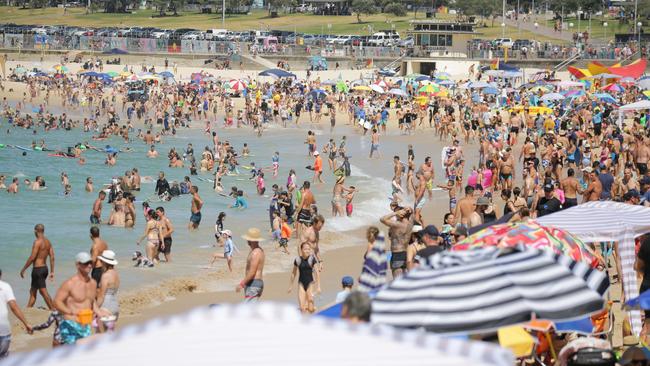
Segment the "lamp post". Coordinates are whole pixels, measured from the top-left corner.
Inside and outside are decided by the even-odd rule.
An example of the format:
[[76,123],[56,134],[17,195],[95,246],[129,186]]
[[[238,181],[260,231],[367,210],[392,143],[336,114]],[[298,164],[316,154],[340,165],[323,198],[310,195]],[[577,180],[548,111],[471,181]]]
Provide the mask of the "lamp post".
[[505,28],[506,24],[502,22],[501,24],[502,30],[502,38],[505,38]]
[[641,22],[636,23],[636,24],[638,28],[637,35],[638,33],[638,45],[639,53],[641,56],[641,28],[643,24],[642,22]]
[[[534,24],[535,30],[535,34],[539,34],[537,33],[539,25],[538,22],[535,22]],[[536,41],[535,38],[534,41]],[[536,46],[535,44],[534,46]]]
[[603,23],[605,37],[605,41],[607,41],[607,31],[608,23],[606,22]]
[[574,23],[570,22],[568,26],[569,26],[569,32],[572,33],[572,28],[573,30]]

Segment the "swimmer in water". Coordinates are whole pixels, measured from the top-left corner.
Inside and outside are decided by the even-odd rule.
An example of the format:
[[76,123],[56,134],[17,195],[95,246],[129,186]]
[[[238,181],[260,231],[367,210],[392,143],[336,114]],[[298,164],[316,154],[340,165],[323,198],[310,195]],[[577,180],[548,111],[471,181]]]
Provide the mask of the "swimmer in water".
[[250,155],[250,150],[247,143],[244,143],[243,146],[242,152],[242,156],[247,157]]
[[150,158],[156,158],[160,155],[159,154],[155,149],[155,146],[151,144],[150,149],[147,153],[147,157]]
[[92,177],[87,177],[86,180],[85,191],[88,192],[93,192],[93,182]]

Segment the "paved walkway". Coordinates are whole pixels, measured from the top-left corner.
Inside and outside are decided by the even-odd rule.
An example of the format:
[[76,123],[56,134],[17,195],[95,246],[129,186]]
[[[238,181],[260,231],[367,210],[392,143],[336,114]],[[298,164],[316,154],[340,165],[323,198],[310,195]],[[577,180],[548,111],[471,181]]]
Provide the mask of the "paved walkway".
[[[523,30],[549,38],[557,39],[570,42],[573,42],[572,33],[566,30],[561,32],[555,32],[552,27],[545,26],[546,22],[544,18],[540,16],[541,17],[537,17],[538,27],[533,26],[535,22],[531,19],[526,22],[520,21],[518,25],[517,20],[506,19],[504,23],[510,27],[511,27]],[[498,17],[497,20],[499,24],[503,22],[501,17]],[[516,37],[512,33],[509,37],[515,39]]]
[[242,54],[241,57],[249,61],[249,62],[256,63],[262,66],[263,68],[268,69],[276,68],[277,66],[276,64],[270,61],[265,59],[259,55],[258,55],[254,58],[250,55],[248,55]]

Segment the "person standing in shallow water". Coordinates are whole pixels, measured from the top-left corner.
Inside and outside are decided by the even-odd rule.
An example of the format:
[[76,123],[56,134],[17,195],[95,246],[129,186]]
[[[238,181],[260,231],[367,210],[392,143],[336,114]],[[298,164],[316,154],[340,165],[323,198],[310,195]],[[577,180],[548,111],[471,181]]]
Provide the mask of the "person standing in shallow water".
[[190,222],[188,226],[190,230],[198,229],[201,219],[201,213],[200,211],[203,205],[203,201],[199,195],[197,186],[192,186],[190,191],[192,195],[191,212]]
[[[46,281],[48,277],[48,271],[50,281],[54,281],[54,271],[55,259],[54,250],[49,240],[44,234],[44,225],[38,223],[34,228],[34,232],[36,239],[33,243],[31,255],[27,260],[20,273],[21,278],[24,278],[24,273],[29,266],[33,266],[31,276],[31,280],[30,295],[27,306],[29,308],[33,307],[36,301],[37,296],[37,292],[40,293],[44,300],[50,310],[54,309],[54,304],[46,288]],[[46,263],[49,256],[50,267],[49,271]]]
[[247,258],[245,275],[243,279],[236,288],[236,292],[240,292],[244,288],[245,302],[254,302],[259,301],[263,293],[264,286],[263,277],[263,272],[265,260],[265,253],[259,244],[264,240],[259,229],[255,228],[250,228],[242,238],[247,241],[250,248],[250,252]]

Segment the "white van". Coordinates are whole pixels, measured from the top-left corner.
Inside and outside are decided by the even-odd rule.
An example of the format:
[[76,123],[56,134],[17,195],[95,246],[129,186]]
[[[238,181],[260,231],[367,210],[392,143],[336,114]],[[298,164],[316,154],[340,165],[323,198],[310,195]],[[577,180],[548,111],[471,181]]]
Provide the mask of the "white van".
[[205,39],[210,40],[225,39],[226,35],[227,35],[228,31],[227,29],[208,29],[205,33]]
[[369,46],[389,46],[397,43],[401,40],[399,34],[395,33],[388,34],[384,32],[380,32],[373,34],[368,41]]

